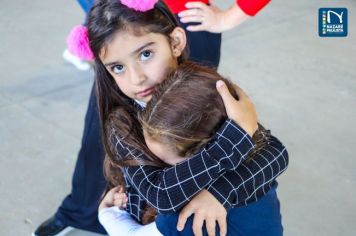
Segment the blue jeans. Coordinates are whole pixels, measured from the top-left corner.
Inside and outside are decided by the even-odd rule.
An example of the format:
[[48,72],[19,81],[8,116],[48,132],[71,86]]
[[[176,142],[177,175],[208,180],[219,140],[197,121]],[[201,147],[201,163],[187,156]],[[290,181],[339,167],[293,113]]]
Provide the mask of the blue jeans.
[[88,22],[88,18],[90,10],[94,3],[94,0],[77,0],[82,9],[86,14],[85,20],[83,24],[85,26],[86,26]]
[[[230,209],[227,216],[227,236],[283,236],[283,229],[281,221],[280,206],[275,187],[274,186],[267,194],[258,201],[245,206]],[[162,234],[166,236],[193,236],[194,234],[192,228],[193,220],[193,216],[189,217],[186,223],[184,230],[180,232],[176,230],[179,212],[174,214],[159,215],[156,220],[157,227]],[[208,235],[205,226],[203,228],[203,235]],[[219,231],[217,226],[216,231],[216,235],[219,235]]]
[[88,14],[90,10],[94,3],[94,0],[77,0],[79,4],[85,13]]

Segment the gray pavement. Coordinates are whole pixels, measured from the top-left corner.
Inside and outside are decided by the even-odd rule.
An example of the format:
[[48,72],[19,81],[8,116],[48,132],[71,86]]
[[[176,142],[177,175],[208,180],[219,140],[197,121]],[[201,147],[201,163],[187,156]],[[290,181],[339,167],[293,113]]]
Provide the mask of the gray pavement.
[[[290,154],[290,167],[280,179],[278,192],[281,203],[285,235],[292,236],[309,235],[318,236],[345,235],[349,236],[356,235],[356,158],[352,148],[356,146],[356,129],[353,123],[356,118],[356,1],[307,0],[293,1],[274,0],[261,14],[233,31],[224,34],[220,71],[243,87],[255,102],[261,121],[275,133],[286,145]],[[18,1],[2,0],[0,10],[0,70],[1,74],[0,93],[0,235],[14,236],[28,235],[45,219],[54,213],[63,198],[70,190],[72,173],[80,143],[84,116],[93,79],[93,72],[80,72],[62,59],[61,54],[65,47],[65,37],[72,26],[82,22],[84,15],[75,1],[39,1]],[[349,12],[349,36],[345,38],[319,38],[317,31],[317,10],[321,7],[347,7]],[[96,235],[77,230],[69,235]],[[218,4],[223,6],[232,3],[219,0]]]

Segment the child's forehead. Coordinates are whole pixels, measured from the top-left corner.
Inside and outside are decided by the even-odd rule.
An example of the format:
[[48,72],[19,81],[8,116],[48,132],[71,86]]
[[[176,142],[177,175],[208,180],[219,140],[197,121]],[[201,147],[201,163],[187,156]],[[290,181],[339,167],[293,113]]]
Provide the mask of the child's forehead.
[[128,36],[140,38],[143,37],[148,36],[165,37],[163,34],[150,31],[147,27],[137,26],[127,26],[117,31],[115,35],[117,37],[124,36],[128,37]]
[[139,37],[142,36],[146,35],[153,32],[148,29],[147,27],[139,26],[126,26],[119,31],[122,33],[124,33]]
[[137,49],[141,48],[146,45],[154,45],[161,48],[169,45],[168,39],[164,35],[157,33],[148,32],[135,30],[120,30],[114,34],[113,38],[102,48],[101,52],[101,56],[108,59],[107,57],[116,57],[121,55],[125,57],[134,53]]
[[153,34],[151,33],[140,30],[120,30],[122,31],[118,31],[115,35],[115,39],[121,39],[119,38],[125,39],[130,38],[134,40],[137,39],[147,38],[151,36]]
[[143,44],[149,42],[160,43],[164,43],[168,42],[168,39],[163,35],[158,33],[150,32],[145,32],[147,31],[136,29],[138,30],[132,30],[126,29],[128,30],[122,30],[117,32],[109,43],[109,45],[115,43],[119,43],[123,45],[132,46]]

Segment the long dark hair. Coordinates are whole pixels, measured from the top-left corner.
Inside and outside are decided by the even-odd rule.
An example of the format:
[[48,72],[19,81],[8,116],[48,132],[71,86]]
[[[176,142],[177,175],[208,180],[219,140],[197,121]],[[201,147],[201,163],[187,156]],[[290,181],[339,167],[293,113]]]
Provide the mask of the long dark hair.
[[[150,32],[163,34],[171,43],[170,34],[178,25],[174,15],[170,11],[168,7],[161,1],[157,2],[154,9],[144,12],[139,12],[127,7],[117,0],[98,0],[92,8],[89,15],[88,24],[89,43],[95,57],[95,74],[96,88],[102,132],[103,143],[106,154],[105,167],[104,171],[108,181],[116,184],[117,180],[112,179],[113,171],[115,176],[119,173],[115,172],[122,166],[145,164],[164,165],[152,155],[146,160],[136,160],[128,159],[115,152],[115,148],[112,142],[113,136],[118,136],[127,144],[144,152],[149,153],[149,151],[145,144],[142,133],[142,129],[137,119],[137,108],[131,98],[127,97],[119,88],[114,79],[106,69],[99,57],[101,53],[105,52],[107,45],[112,41],[114,36],[121,31],[129,31],[136,35],[140,35]],[[183,57],[178,58],[180,62],[184,60]]]
[[[146,12],[138,12],[125,6],[118,0],[97,0],[89,13],[88,22],[88,33],[90,46],[95,58],[94,66],[95,74],[96,91],[102,134],[102,142],[104,146],[105,155],[104,164],[104,174],[107,181],[107,185],[105,193],[113,187],[120,185],[125,188],[124,176],[121,168],[125,166],[145,164],[160,166],[166,166],[166,164],[154,157],[145,144],[140,123],[137,118],[137,108],[132,99],[126,96],[118,87],[114,79],[106,69],[98,56],[107,49],[107,45],[114,39],[114,36],[122,31],[128,31],[136,35],[140,35],[151,32],[160,34],[166,37],[169,42],[171,42],[170,34],[178,25],[174,15],[170,11],[168,7],[161,1],[158,1],[153,9]],[[124,156],[120,153],[116,152],[113,138],[120,137],[125,143],[146,153],[148,158],[144,160],[139,160]],[[151,222],[156,212],[147,206],[142,222],[145,223]],[[183,52],[182,56],[178,57],[178,63],[184,62],[187,52]]]

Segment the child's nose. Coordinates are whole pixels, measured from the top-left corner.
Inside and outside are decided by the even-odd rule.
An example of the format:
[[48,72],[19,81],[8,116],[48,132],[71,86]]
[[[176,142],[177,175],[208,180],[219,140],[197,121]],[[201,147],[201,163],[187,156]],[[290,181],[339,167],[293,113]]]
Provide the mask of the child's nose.
[[137,85],[139,85],[146,80],[146,76],[143,70],[142,70],[138,67],[134,68],[133,68],[131,72],[131,76],[130,74],[132,84]]

